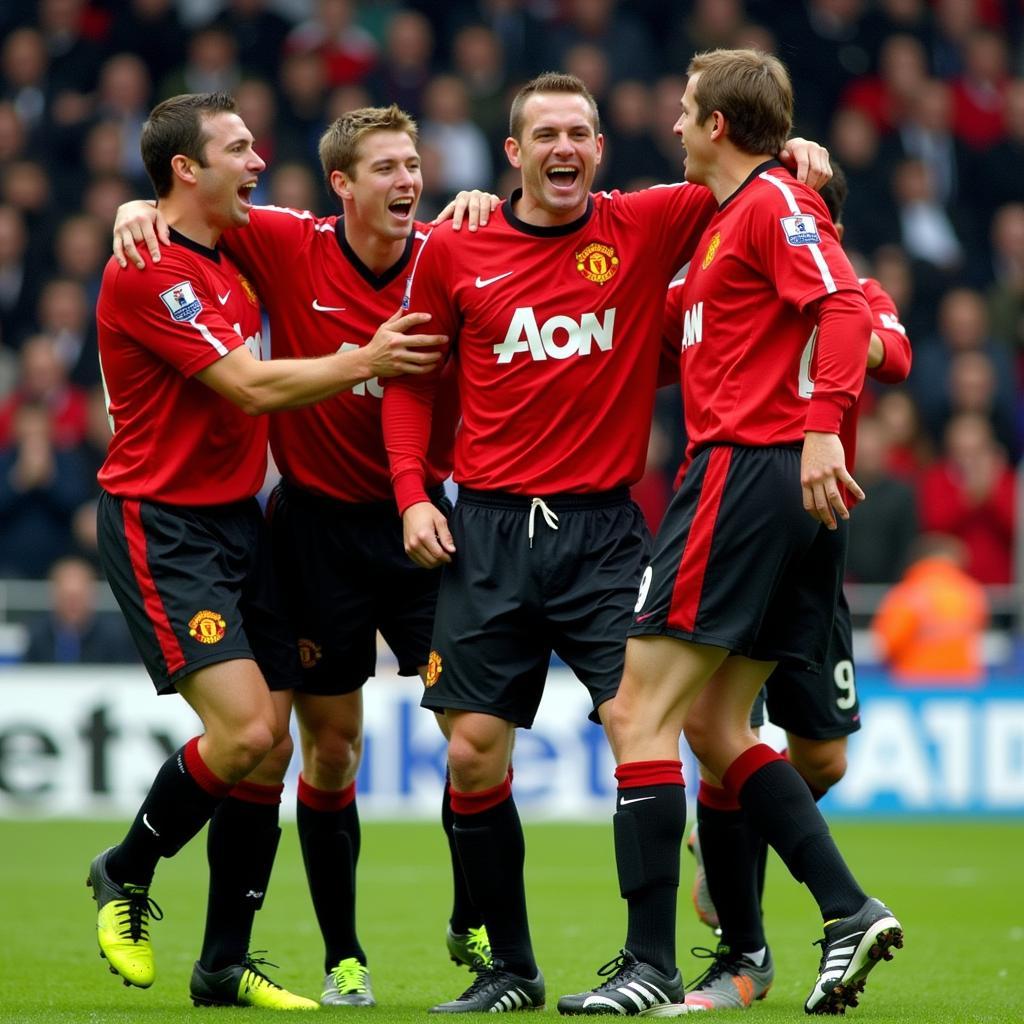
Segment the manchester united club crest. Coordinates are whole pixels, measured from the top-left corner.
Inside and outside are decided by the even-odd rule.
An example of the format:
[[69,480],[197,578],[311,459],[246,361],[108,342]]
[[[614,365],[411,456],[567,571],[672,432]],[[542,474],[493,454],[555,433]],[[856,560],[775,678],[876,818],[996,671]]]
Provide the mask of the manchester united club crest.
[[442,657],[436,650],[432,650],[429,656],[425,681],[425,686],[429,688],[436,684],[443,669]]
[[252,305],[258,306],[259,302],[257,294],[251,283],[243,275],[239,274],[238,279],[240,285],[247,298]]
[[715,257],[721,242],[720,233],[716,232],[711,239],[703,257],[701,265],[702,269],[707,269]]
[[598,242],[592,242],[575,255],[577,270],[589,281],[602,285],[617,273],[620,261],[613,246]]
[[189,635],[200,643],[208,645],[216,644],[222,640],[225,634],[226,622],[219,613],[209,610],[200,610],[189,621]]
[[313,669],[321,660],[323,655],[321,646],[312,640],[307,638],[300,638],[298,641],[298,649],[301,667],[305,670]]

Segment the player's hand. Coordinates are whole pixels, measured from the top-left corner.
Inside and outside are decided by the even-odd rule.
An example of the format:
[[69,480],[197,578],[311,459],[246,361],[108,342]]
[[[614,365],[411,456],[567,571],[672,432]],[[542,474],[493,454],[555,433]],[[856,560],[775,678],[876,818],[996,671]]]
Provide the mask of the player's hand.
[[431,502],[418,502],[408,507],[403,514],[403,530],[405,551],[414,562],[424,568],[436,568],[442,564],[451,562],[451,557],[455,550],[454,542],[445,517]]
[[426,313],[402,313],[398,311],[380,326],[364,350],[364,354],[369,360],[369,377],[392,377],[404,374],[422,374],[434,369],[441,358],[441,353],[435,350],[449,340],[444,335],[408,334],[404,332],[430,320],[430,315]]
[[816,190],[820,190],[833,177],[829,157],[828,150],[814,142],[799,138],[789,139],[779,154],[779,160],[788,168],[794,172],[798,180],[805,183]]
[[801,463],[801,479],[803,507],[812,517],[832,530],[837,528],[836,515],[843,519],[849,519],[849,512],[842,498],[838,484],[842,483],[859,500],[864,500],[865,494],[846,469],[845,455],[841,441],[836,434],[808,431],[805,435]]
[[488,223],[490,215],[501,203],[500,198],[496,195],[478,190],[467,191],[463,190],[439,213],[432,223],[436,225],[451,219],[453,230],[459,231],[465,217],[469,231],[474,232]]
[[139,270],[147,266],[138,245],[144,243],[153,262],[160,262],[160,244],[166,245],[170,244],[169,226],[158,208],[146,200],[134,200],[119,206],[113,229],[113,254],[123,269],[130,259]]

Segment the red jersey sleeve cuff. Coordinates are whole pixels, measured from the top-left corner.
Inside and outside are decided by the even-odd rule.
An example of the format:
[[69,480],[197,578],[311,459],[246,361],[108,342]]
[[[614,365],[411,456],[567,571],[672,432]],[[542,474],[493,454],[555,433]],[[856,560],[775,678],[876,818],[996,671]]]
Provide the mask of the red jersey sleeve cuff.
[[398,474],[393,481],[393,487],[398,511],[400,515],[412,505],[421,502],[429,502],[429,497],[426,492],[422,476],[417,472],[411,470]]
[[842,403],[825,397],[812,398],[805,420],[805,431],[839,434],[843,417],[846,410]]

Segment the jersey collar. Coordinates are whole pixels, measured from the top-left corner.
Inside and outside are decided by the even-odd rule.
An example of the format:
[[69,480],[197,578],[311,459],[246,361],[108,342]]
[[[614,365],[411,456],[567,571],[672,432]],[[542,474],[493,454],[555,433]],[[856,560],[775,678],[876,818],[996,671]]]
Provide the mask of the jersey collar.
[[718,209],[722,210],[730,203],[759,175],[770,169],[783,166],[777,158],[770,158],[754,168],[740,186],[721,203]]
[[346,239],[344,231],[344,218],[340,215],[335,222],[335,236],[342,254],[366,282],[376,291],[382,290],[395,280],[408,265],[411,260],[415,236],[419,226],[415,224],[409,235],[404,249],[398,261],[380,275],[375,274],[359,257]]
[[585,212],[577,219],[567,224],[550,226],[539,226],[528,223],[518,218],[513,211],[513,205],[522,195],[522,188],[517,188],[512,193],[503,208],[505,218],[511,227],[523,233],[538,237],[558,237],[568,235],[582,228],[591,219],[594,204],[593,195],[589,195]]
[[178,231],[174,228],[170,226],[169,231],[170,238],[172,242],[183,246],[216,263],[220,263],[221,259],[221,254],[219,250],[215,248],[209,248],[189,238]]

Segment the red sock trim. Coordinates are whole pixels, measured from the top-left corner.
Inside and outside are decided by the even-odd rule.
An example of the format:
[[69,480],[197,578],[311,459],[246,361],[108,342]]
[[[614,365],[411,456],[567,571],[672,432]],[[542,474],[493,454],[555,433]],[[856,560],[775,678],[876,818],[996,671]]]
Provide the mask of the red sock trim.
[[356,792],[356,785],[355,781],[341,790],[325,790],[317,788],[308,783],[300,773],[298,783],[298,801],[313,810],[326,813],[342,811],[355,800]]
[[741,810],[740,805],[733,794],[724,788],[713,785],[702,779],[699,784],[697,798],[698,803],[715,810],[726,812],[736,812]]
[[681,762],[677,760],[653,760],[651,761],[639,761],[622,764],[616,768],[615,773],[619,789],[627,789],[658,785],[685,785]]
[[264,805],[280,805],[281,797],[283,790],[283,784],[271,785],[260,784],[244,780],[235,785],[229,794],[230,797],[249,803]]
[[202,789],[210,795],[219,799],[227,796],[233,787],[231,783],[226,782],[213,773],[203,760],[198,750],[198,746],[200,737],[194,737],[185,744],[183,751],[183,758],[186,771]]
[[777,752],[766,744],[761,743],[749,748],[736,758],[723,775],[722,779],[724,788],[738,801],[741,790],[752,774],[771,762],[785,760]]
[[455,814],[468,815],[479,814],[500,804],[511,797],[511,783],[507,776],[503,781],[496,786],[482,791],[474,792],[460,792],[449,786],[452,810]]

